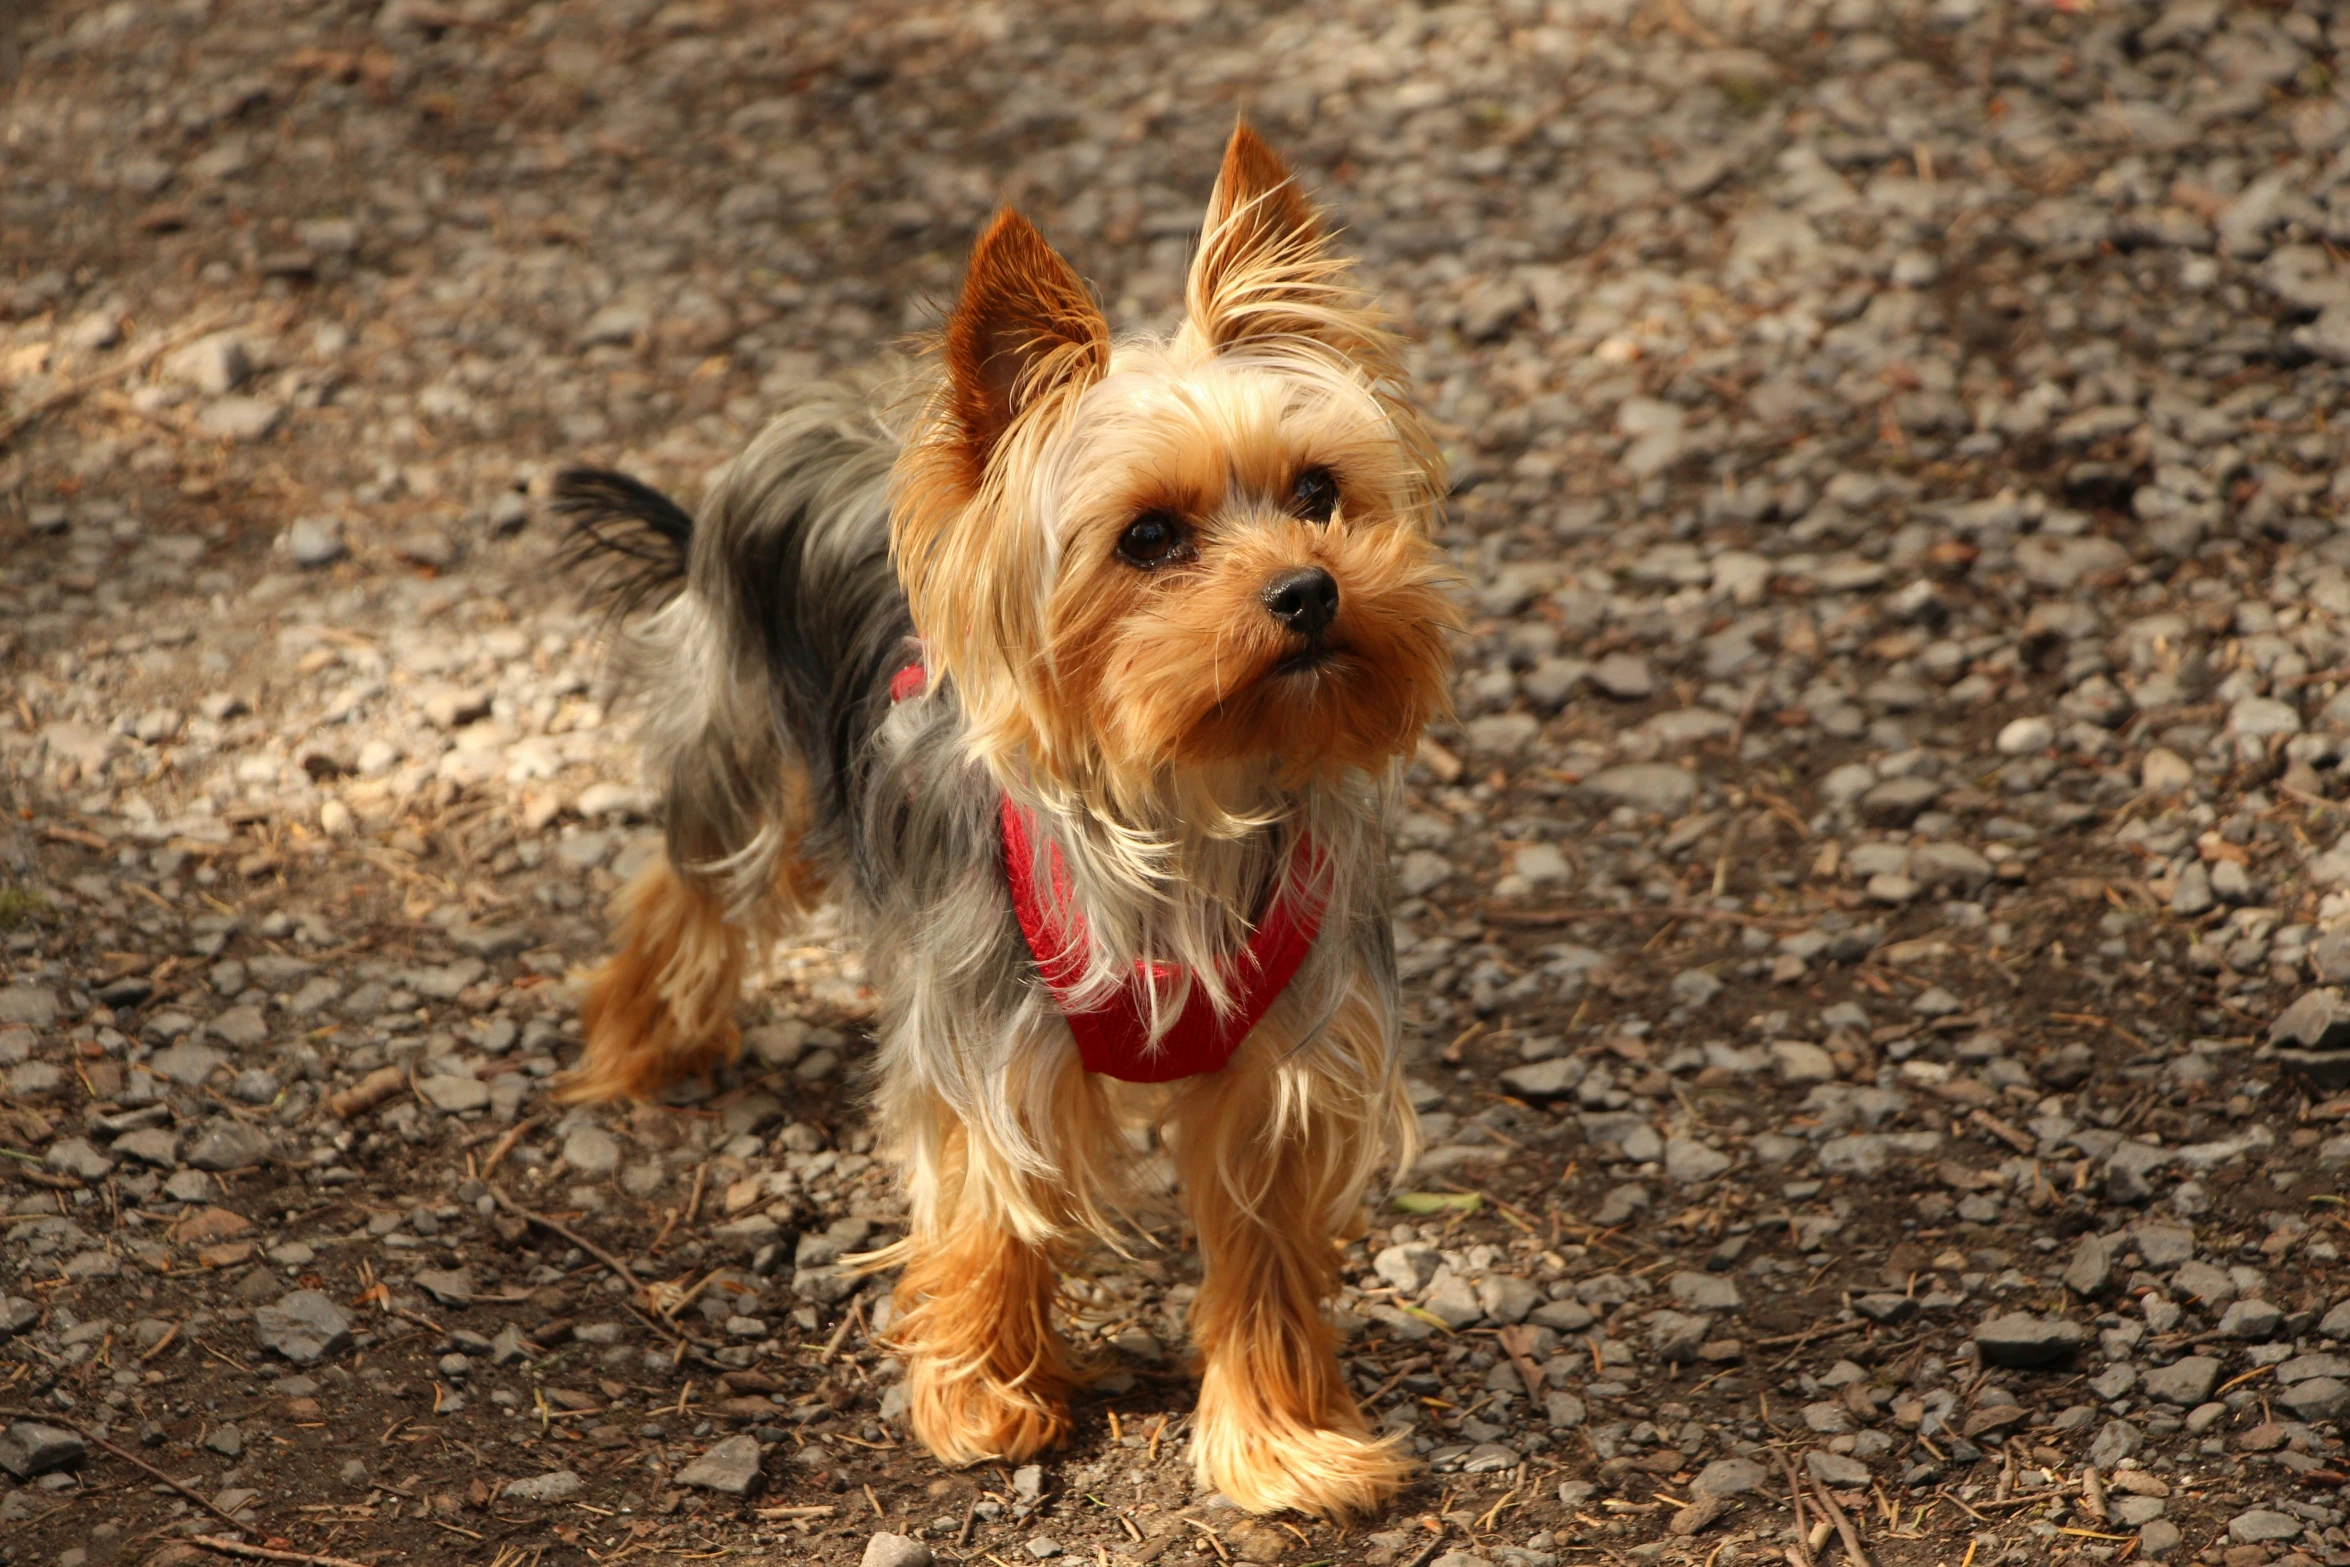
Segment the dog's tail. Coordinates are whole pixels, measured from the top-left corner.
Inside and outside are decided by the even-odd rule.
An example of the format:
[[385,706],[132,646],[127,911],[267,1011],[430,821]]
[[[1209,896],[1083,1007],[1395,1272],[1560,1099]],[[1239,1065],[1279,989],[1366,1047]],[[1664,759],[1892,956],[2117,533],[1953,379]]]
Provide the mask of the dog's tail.
[[574,467],[563,470],[553,484],[552,510],[568,525],[562,552],[566,565],[591,573],[590,596],[614,616],[623,616],[668,602],[685,584],[694,524],[692,517],[672,500],[634,478],[608,470]]

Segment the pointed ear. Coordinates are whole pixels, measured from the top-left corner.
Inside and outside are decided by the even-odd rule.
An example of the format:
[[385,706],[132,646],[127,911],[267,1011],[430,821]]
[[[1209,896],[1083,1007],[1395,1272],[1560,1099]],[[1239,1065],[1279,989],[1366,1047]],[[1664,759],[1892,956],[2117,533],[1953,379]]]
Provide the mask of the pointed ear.
[[1089,386],[1106,371],[1109,354],[1108,326],[1079,276],[1026,219],[1007,208],[996,216],[975,246],[959,299],[945,327],[945,356],[949,382],[949,408],[967,458],[969,479],[975,484],[997,444],[1023,411],[1055,393]]
[[1187,284],[1187,313],[1192,324],[1217,348],[1253,336],[1284,334],[1319,335],[1314,323],[1338,298],[1332,282],[1341,269],[1326,257],[1321,219],[1291,171],[1251,127],[1242,122],[1232,133],[1210,201],[1200,244]]
[[1262,249],[1286,243],[1314,245],[1322,235],[1320,220],[1285,162],[1245,122],[1237,124],[1227,146],[1206,217],[1206,233],[1237,222],[1246,230],[1246,237]]

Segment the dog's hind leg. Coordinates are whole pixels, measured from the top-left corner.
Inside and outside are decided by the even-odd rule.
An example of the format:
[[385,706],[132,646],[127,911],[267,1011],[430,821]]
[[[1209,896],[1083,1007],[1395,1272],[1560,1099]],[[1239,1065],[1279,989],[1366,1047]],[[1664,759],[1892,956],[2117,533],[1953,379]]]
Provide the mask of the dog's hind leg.
[[716,896],[681,876],[665,855],[657,855],[617,896],[617,950],[593,972],[580,1014],[586,1049],[580,1066],[559,1091],[562,1099],[577,1102],[652,1096],[672,1083],[728,1065],[740,1049],[740,1034],[732,1014],[748,962],[748,944]]

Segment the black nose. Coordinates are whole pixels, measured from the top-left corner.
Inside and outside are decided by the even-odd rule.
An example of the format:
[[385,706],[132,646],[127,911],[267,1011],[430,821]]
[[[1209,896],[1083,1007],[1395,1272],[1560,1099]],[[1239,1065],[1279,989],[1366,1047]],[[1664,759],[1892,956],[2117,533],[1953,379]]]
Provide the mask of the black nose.
[[1261,597],[1269,613],[1288,630],[1309,638],[1321,635],[1335,619],[1339,601],[1338,586],[1331,574],[1321,567],[1306,567],[1283,572],[1267,583]]

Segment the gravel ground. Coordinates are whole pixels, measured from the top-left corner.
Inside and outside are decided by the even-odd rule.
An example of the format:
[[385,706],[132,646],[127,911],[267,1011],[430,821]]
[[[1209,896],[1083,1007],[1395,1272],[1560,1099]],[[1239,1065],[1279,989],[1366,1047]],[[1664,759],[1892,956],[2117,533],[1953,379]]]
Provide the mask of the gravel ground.
[[[213,1560],[198,1534],[373,1562],[1094,1560],[1538,1567],[1596,1559],[1712,1564],[2065,1560],[2347,1564],[2350,1090],[2349,742],[2350,96],[2350,25],[2331,2],[1508,0],[1482,6],[479,0],[14,0],[0,26],[0,1084],[0,1561],[72,1567]],[[1189,1484],[1181,1326],[1192,1261],[1172,1228],[1070,1281],[1067,1326],[1102,1362],[1070,1449],[1035,1467],[949,1473],[904,1444],[886,1286],[838,1263],[900,1222],[860,1107],[862,975],[822,925],[775,957],[740,1075],[679,1106],[606,1113],[552,1106],[603,901],[647,844],[649,806],[535,494],[563,458],[611,461],[691,496],[782,389],[929,322],[994,201],[1023,203],[1128,321],[1166,319],[1220,143],[1243,105],[1324,192],[1406,326],[1458,483],[1450,540],[1475,588],[1458,707],[1416,764],[1397,854],[1416,1092],[1432,1147],[1349,1258],[1349,1371],[1426,1471],[1391,1513],[1356,1528],[1242,1517]]]

